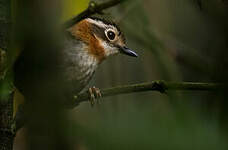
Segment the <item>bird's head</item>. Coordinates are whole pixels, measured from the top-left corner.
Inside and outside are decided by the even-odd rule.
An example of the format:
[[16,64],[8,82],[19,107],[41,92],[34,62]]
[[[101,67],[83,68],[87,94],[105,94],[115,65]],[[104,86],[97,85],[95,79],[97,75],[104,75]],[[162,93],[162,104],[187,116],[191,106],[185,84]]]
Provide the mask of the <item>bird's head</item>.
[[124,35],[123,34],[115,23],[102,19],[96,18],[86,18],[73,26],[69,29],[68,30],[72,37],[83,42],[86,46],[85,51],[88,51],[89,54],[93,56],[100,62],[109,56],[114,55],[120,53],[135,57],[137,57],[137,54],[126,46],[125,39]]

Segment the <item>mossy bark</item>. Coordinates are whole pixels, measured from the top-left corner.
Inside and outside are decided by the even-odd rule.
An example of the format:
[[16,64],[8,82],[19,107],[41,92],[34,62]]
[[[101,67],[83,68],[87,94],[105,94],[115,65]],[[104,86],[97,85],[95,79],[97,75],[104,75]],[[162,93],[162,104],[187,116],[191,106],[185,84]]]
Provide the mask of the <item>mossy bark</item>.
[[13,116],[12,118],[13,106],[13,97],[12,88],[10,88],[10,79],[6,76],[8,75],[5,76],[6,69],[5,65],[6,61],[6,56],[5,54],[7,50],[9,41],[10,21],[10,0],[0,0],[0,52],[0,102],[0,150],[12,150],[13,148],[14,134],[12,128],[12,124]]

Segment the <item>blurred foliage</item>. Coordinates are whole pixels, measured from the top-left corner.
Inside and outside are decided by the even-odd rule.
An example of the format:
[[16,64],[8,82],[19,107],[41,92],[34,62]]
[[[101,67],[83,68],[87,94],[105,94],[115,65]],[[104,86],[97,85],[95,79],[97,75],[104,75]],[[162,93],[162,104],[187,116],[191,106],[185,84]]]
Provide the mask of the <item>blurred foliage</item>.
[[182,112],[181,116],[171,113],[172,112],[161,113],[161,110],[156,112],[147,107],[137,109],[129,107],[126,111],[119,114],[114,114],[110,115],[109,113],[102,115],[102,118],[97,118],[86,122],[86,126],[80,127],[73,124],[69,126],[69,135],[76,134],[74,135],[79,135],[83,146],[89,149],[107,149],[114,150],[118,149],[120,150],[129,149],[133,150],[140,149],[158,149],[164,150],[168,149],[183,150],[183,149],[188,150],[196,149],[197,150],[214,150],[218,149],[223,150],[227,149],[227,141],[225,137],[220,132],[218,123],[216,119],[206,120],[198,116],[197,112],[189,114],[191,113]]
[[[87,8],[88,4],[89,4],[89,0],[63,0],[65,1],[61,1],[61,9],[62,9],[60,17],[61,23],[75,16],[82,11]],[[22,49],[24,49],[24,45],[23,47],[20,42],[14,40],[13,42],[14,42],[11,46],[11,51],[8,52],[10,57],[8,57],[9,64],[13,64],[16,59],[20,54]],[[18,6],[20,1],[16,0],[10,0],[12,1],[11,6],[12,20],[15,22],[19,21],[18,20]],[[24,102],[24,98],[22,94],[21,94],[19,90],[16,90],[14,98],[14,116],[18,108],[18,106]],[[15,29],[18,27],[14,27]],[[21,38],[20,36],[19,38]]]
[[62,2],[62,15],[61,20],[65,21],[75,16],[87,8],[89,3],[89,0],[65,0],[63,1]]
[[4,80],[0,79],[0,99],[1,103],[6,104],[11,93],[13,89],[12,76],[6,76],[6,78]]
[[[62,12],[61,19],[63,21],[65,21],[75,16],[79,13],[86,9],[88,7],[89,1],[90,0],[63,0],[65,1],[61,1]],[[18,0],[12,0],[12,4],[11,2],[12,8],[12,17],[14,18],[16,14],[18,5]]]

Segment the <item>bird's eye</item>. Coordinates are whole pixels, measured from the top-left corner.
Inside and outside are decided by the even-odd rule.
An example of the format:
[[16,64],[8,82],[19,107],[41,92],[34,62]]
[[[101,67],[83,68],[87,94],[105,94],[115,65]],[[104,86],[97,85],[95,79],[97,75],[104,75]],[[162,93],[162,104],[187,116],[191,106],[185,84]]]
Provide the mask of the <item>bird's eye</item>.
[[112,31],[108,31],[107,34],[108,39],[110,40],[114,40],[115,38],[115,33]]

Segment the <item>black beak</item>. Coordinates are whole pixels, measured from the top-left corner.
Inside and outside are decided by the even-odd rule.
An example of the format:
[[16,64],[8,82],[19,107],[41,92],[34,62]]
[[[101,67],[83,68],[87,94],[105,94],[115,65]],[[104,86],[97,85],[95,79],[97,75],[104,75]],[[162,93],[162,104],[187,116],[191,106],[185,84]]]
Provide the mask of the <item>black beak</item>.
[[138,57],[137,53],[127,47],[123,46],[125,47],[118,46],[120,53],[122,53],[130,56],[137,57]]

